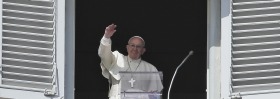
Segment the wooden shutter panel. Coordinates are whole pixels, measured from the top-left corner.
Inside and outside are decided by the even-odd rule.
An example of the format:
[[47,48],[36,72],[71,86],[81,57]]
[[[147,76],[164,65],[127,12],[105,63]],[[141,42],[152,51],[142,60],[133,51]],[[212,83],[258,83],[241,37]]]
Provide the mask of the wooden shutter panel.
[[16,0],[3,0],[2,27],[2,70],[1,87],[7,87],[9,88],[24,89],[45,92],[49,90],[53,91],[56,87],[56,74],[55,43],[55,1],[46,1]]
[[231,70],[232,72],[231,85],[233,93],[238,93],[254,91],[260,91],[267,90],[280,89],[280,1],[260,0],[232,0],[232,66]]

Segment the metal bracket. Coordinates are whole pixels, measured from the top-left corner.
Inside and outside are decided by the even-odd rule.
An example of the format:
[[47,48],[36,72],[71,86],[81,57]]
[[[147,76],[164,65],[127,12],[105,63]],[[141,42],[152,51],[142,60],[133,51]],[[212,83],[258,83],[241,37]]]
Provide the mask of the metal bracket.
[[35,1],[48,2],[52,2],[54,0],[28,0],[31,1]]
[[240,94],[241,93],[234,93],[231,95],[231,99],[242,99],[242,98]]
[[45,89],[44,94],[46,96],[52,96],[56,95],[56,91],[55,93],[54,91]]

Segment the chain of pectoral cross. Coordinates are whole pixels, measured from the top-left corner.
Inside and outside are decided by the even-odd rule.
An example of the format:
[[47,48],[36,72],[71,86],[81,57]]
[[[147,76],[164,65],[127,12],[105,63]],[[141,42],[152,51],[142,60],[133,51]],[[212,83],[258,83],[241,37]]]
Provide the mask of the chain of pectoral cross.
[[[137,81],[133,79],[133,74],[131,74],[131,78],[128,82],[131,84],[131,88],[135,87],[134,86],[134,82]],[[127,58],[127,62],[130,70],[132,73],[132,69],[128,60],[128,56]],[[140,62],[139,62],[137,67],[136,68],[133,72],[135,72],[138,68],[140,65],[142,61],[141,59]],[[127,68],[127,70],[128,70],[128,69]]]

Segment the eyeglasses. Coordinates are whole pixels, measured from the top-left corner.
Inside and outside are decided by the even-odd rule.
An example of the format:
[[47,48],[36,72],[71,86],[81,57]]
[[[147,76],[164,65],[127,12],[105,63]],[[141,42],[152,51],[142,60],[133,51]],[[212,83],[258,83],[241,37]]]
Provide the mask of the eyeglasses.
[[145,47],[141,45],[127,44],[130,46],[128,47],[140,49]]

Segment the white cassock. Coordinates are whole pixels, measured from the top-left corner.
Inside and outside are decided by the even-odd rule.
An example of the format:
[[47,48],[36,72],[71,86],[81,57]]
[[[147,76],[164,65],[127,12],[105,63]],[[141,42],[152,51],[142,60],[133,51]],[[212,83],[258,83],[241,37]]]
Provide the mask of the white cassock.
[[[119,73],[120,71],[147,72],[158,72],[158,70],[151,64],[141,59],[135,60],[130,59],[128,56],[125,56],[117,51],[112,52],[111,49],[111,40],[104,37],[101,40],[100,47],[99,45],[98,53],[101,59],[101,63],[102,75],[106,78],[108,79],[111,84],[111,87],[109,91],[109,99],[120,99],[121,97],[121,93],[120,95],[121,89],[121,85],[120,85],[122,77]],[[136,92],[134,91],[143,92],[160,92],[163,88],[163,86],[159,76],[154,76],[149,78],[153,79],[150,82],[142,84],[135,84],[135,87],[132,89],[128,89],[125,91],[131,91]],[[151,99],[149,98],[144,96],[139,98],[140,99]],[[130,98],[128,97],[124,99],[139,99],[134,97]],[[137,83],[137,78],[136,76],[136,82],[134,83]]]

